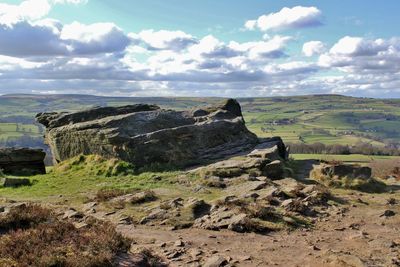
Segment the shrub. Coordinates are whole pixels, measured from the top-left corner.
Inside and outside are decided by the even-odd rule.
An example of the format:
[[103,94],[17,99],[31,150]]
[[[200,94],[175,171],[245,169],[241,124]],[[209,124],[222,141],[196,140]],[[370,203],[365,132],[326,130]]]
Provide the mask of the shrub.
[[373,176],[376,177],[383,179],[388,179],[386,178],[392,177],[397,178],[395,179],[400,180],[400,159],[393,159],[391,160],[375,160],[370,163],[370,168],[371,166]]
[[49,220],[54,220],[54,217],[49,209],[46,209],[38,205],[32,204],[24,204],[11,208],[9,212],[2,216],[0,216],[0,231],[7,231],[19,229],[26,229],[37,226],[39,224],[45,222]]
[[[0,266],[109,266],[113,266],[115,257],[121,253],[126,253],[130,246],[130,242],[115,231],[115,229],[111,224],[99,221],[95,219],[87,220],[87,226],[77,229],[71,222],[58,220],[50,211],[35,205],[29,205],[12,209],[7,216],[6,224],[15,223],[14,231],[10,231],[0,236]],[[31,221],[29,229],[20,224],[22,218],[27,218]],[[15,216],[18,211],[20,216]]]

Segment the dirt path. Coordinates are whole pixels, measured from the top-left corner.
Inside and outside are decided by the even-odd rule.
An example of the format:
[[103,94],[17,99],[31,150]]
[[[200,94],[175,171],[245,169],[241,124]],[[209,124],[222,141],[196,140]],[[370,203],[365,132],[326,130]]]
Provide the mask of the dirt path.
[[[134,239],[137,244],[132,248],[146,247],[151,249],[166,260],[172,266],[201,266],[208,260],[221,256],[233,266],[389,266],[400,266],[400,194],[360,194],[351,192],[343,197],[348,203],[335,208],[331,211],[329,216],[318,220],[312,230],[304,229],[291,232],[276,232],[268,235],[248,234],[241,234],[228,231],[217,232],[198,229],[187,229],[174,231],[162,228],[139,226],[119,226],[117,230]],[[381,215],[388,209],[394,211],[396,215],[388,217]],[[389,198],[395,198],[398,204],[390,206],[386,203]]]

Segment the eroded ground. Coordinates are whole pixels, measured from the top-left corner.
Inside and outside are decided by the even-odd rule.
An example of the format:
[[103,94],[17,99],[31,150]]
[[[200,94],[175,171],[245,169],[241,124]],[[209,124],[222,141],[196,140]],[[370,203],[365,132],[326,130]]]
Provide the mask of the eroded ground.
[[[228,179],[203,178],[183,173],[165,176],[147,175],[136,177],[82,178],[82,192],[74,194],[76,188],[65,190],[64,194],[49,193],[50,197],[32,197],[34,201],[49,206],[56,211],[60,219],[73,221],[77,228],[85,227],[85,221],[89,216],[113,222],[119,232],[133,240],[130,254],[122,256],[116,260],[119,266],[135,266],[137,253],[147,248],[160,257],[166,265],[175,266],[400,266],[400,183],[392,180],[384,193],[368,193],[352,190],[325,188],[330,191],[329,199],[316,181],[307,178],[314,161],[301,161],[293,174],[296,179],[291,178],[281,179],[271,181],[265,177],[242,176]],[[110,196],[104,195],[102,200],[94,191],[88,191],[90,180],[101,185],[108,180],[125,184],[136,182],[146,185],[152,182],[152,189],[138,188],[131,192],[126,192],[119,196]],[[33,201],[26,196],[45,186],[39,181],[31,187],[2,191],[10,195],[3,199],[2,205],[6,207],[22,201]],[[44,182],[56,188],[57,171]],[[214,214],[216,219],[208,224],[198,220],[210,218],[207,214]],[[62,177],[73,178],[76,172],[69,173],[64,169]],[[17,197],[19,191],[24,198]],[[214,227],[219,231],[208,230]]]
[[[211,258],[224,257],[231,265],[238,266],[400,266],[400,208],[399,204],[400,198],[398,193],[388,194],[371,194],[347,192],[341,192],[341,196],[347,203],[339,205],[331,210],[328,217],[317,220],[310,229],[299,229],[291,231],[272,232],[264,235],[249,233],[242,234],[226,230],[220,231],[211,231],[199,229],[186,229],[173,231],[162,227],[134,226],[119,225],[117,229],[126,235],[135,239],[136,243],[132,249],[136,249],[144,246],[150,248],[164,257],[171,266],[201,266]],[[397,215],[389,217],[383,215],[386,210],[393,210]],[[397,204],[388,206],[387,201],[391,198],[397,199]]]

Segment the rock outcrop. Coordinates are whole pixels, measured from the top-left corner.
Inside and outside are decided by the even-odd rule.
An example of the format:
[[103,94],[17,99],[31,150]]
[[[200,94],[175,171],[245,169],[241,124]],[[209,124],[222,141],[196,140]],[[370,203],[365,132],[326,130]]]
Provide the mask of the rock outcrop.
[[271,179],[281,179],[284,174],[284,170],[283,163],[288,157],[285,145],[279,136],[278,137],[260,140],[261,144],[257,145],[253,151],[246,155],[235,157],[212,164],[201,168],[197,170],[204,178],[215,177],[225,178],[238,177],[245,174],[256,177],[257,176],[266,176]]
[[364,191],[369,192],[382,192],[386,190],[385,184],[371,177],[371,168],[354,164],[334,164],[322,163],[318,165],[314,165],[313,169],[310,173],[310,178],[318,181],[328,186],[352,189]]
[[312,173],[314,177],[318,178],[319,177],[328,177],[331,179],[339,179],[345,177],[352,179],[358,179],[367,180],[371,178],[371,168],[366,166],[353,165],[347,164],[330,164],[322,163],[322,164],[314,166]]
[[5,174],[22,175],[46,174],[45,168],[44,159],[46,155],[44,151],[40,149],[18,148],[0,148],[0,168]]
[[230,99],[221,105],[183,111],[165,110],[153,105],[140,104],[121,107],[102,107],[74,113],[41,113],[37,115],[37,121],[46,126],[46,140],[52,151],[55,161],[59,162],[81,154],[97,154],[109,158],[118,158],[131,163],[139,167],[155,163],[179,166],[186,166],[200,163],[204,161],[218,159],[253,149],[259,142],[258,138],[246,128],[239,103],[235,100]]

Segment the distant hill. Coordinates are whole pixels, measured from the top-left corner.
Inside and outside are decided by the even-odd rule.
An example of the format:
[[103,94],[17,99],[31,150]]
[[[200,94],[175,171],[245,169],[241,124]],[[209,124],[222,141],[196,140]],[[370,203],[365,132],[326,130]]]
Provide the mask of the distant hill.
[[[312,95],[308,96],[277,97],[263,98],[246,98],[238,99],[242,106],[245,119],[249,128],[258,135],[264,137],[278,135],[283,137],[284,141],[310,143],[321,142],[325,144],[356,144],[360,142],[366,142],[378,146],[393,144],[400,144],[400,99],[383,99],[359,98],[336,95]],[[112,106],[139,103],[149,103],[156,104],[164,108],[177,109],[185,109],[195,106],[211,104],[220,101],[222,98],[172,98],[150,97],[141,98],[135,97],[107,97],[87,95],[40,95],[16,94],[0,96],[0,144],[25,138],[26,143],[32,138],[40,139],[44,130],[33,121],[36,113],[48,111],[72,111],[97,106]]]

